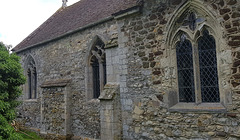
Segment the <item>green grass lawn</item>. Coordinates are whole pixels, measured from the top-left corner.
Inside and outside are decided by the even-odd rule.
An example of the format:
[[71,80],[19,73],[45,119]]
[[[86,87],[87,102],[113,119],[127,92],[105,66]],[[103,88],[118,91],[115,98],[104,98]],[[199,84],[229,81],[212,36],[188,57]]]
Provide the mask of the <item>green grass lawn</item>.
[[[18,134],[20,134],[23,137],[24,140],[44,140],[38,136],[35,132],[31,132],[31,131],[21,131],[24,132],[24,133],[18,132]],[[26,133],[24,134],[24,133]]]

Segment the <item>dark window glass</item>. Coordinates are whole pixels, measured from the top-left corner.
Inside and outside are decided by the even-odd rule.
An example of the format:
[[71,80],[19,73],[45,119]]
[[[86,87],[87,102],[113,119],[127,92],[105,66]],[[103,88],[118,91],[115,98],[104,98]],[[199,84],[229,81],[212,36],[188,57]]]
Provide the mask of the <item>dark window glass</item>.
[[100,96],[101,88],[106,84],[107,80],[106,75],[107,75],[106,70],[106,56],[104,46],[105,46],[103,42],[100,40],[98,40],[94,46],[91,51],[91,60],[92,74],[92,80],[93,86],[92,84],[93,92],[93,98],[98,98]]
[[198,40],[199,56],[200,73],[201,87],[202,102],[218,102],[220,101],[219,92],[218,82],[217,65],[216,52],[216,48],[215,39],[211,36],[209,34],[207,30],[204,30],[203,32],[203,36]]
[[182,102],[195,102],[195,92],[194,81],[193,64],[192,49],[192,45],[190,41],[186,40],[179,42],[176,47],[177,60],[178,78],[179,97],[179,101]]
[[33,77],[34,83],[33,87],[34,89],[34,97],[36,100],[37,96],[37,76],[36,69],[35,67],[33,71],[34,79]]
[[107,82],[107,74],[106,61],[103,62],[103,66],[104,78],[104,86]]
[[37,75],[35,63],[33,59],[34,58],[30,58],[28,62],[28,69],[27,73],[28,85],[28,98],[31,99],[36,99],[37,97]]
[[31,99],[32,97],[32,80],[31,71],[32,70],[28,69],[28,98]]
[[92,65],[93,79],[93,96],[94,98],[98,98],[100,94],[100,83],[99,68],[99,63],[96,57],[94,57],[94,59],[92,61]]

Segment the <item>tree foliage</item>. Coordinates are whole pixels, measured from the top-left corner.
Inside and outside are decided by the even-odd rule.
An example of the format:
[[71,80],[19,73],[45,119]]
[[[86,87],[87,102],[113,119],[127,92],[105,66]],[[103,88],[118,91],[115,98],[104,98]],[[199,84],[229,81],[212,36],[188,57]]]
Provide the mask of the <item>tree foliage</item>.
[[10,54],[8,50],[7,46],[0,42],[0,140],[3,139],[11,139],[9,140],[21,139],[21,137],[15,132],[13,126],[12,128],[10,124],[15,117],[16,117],[15,113],[15,109],[19,104],[20,102],[16,100],[21,94],[22,92],[20,85],[24,84],[25,82],[26,81],[22,71],[21,65],[19,62],[20,58],[15,54]]

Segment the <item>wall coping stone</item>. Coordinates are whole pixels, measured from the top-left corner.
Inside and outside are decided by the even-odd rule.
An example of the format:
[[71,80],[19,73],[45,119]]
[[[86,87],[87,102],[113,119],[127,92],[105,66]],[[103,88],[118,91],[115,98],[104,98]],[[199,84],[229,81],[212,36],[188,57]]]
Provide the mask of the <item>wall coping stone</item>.
[[112,100],[116,94],[116,92],[117,94],[120,87],[118,84],[106,84],[104,87],[104,89],[101,93],[99,97],[100,100]]

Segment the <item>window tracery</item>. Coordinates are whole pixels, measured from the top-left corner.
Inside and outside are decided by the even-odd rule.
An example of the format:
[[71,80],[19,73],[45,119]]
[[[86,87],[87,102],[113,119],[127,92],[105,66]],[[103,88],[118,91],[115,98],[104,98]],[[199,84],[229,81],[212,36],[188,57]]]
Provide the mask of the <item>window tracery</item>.
[[27,91],[28,95],[28,99],[36,99],[37,97],[37,75],[35,62],[31,56],[28,61],[27,70],[27,82],[28,87]]
[[[217,63],[216,52],[216,47],[215,40],[209,33],[207,29],[203,29],[202,34],[198,40],[192,40],[192,42],[186,38],[185,32],[182,34],[176,46],[177,63],[178,79],[179,102],[206,102],[210,103],[213,102],[220,102],[220,99],[218,83]],[[200,83],[198,80],[196,79],[200,79]]]
[[92,70],[92,84],[93,94],[93,98],[98,98],[100,96],[100,92],[102,91],[104,86],[106,83],[106,56],[104,46],[105,46],[103,42],[101,40],[97,40],[92,49],[90,53],[90,63]]

